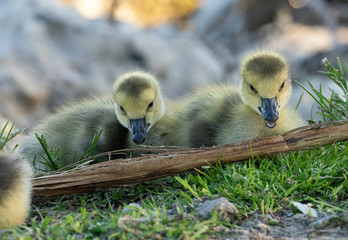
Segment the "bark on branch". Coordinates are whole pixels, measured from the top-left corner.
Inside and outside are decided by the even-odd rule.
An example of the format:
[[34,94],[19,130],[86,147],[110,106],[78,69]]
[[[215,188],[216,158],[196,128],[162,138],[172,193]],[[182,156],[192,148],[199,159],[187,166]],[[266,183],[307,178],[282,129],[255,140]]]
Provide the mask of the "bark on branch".
[[177,150],[167,153],[154,154],[149,156],[126,159],[118,159],[91,165],[80,169],[76,169],[61,173],[38,177],[33,179],[33,191],[34,195],[56,195],[98,191],[123,186],[140,183],[141,182],[179,173],[192,170],[209,164],[214,165],[218,158],[222,164],[235,162],[250,159],[252,155],[262,157],[272,157],[280,153],[284,153],[309,149],[325,145],[348,140],[348,121],[319,124],[302,127],[280,135],[272,137],[242,142],[234,144],[198,149]]

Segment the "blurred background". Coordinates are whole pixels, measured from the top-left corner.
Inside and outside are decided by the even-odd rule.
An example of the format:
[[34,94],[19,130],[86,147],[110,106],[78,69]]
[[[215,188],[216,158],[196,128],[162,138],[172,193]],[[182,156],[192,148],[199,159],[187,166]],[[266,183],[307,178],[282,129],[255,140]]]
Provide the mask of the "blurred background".
[[[276,50],[286,55],[291,64],[291,78],[307,85],[306,80],[311,80],[316,87],[322,82],[324,89],[332,87],[327,79],[317,72],[322,69],[321,61],[325,56],[336,66],[336,56],[348,64],[348,1],[322,0],[269,0],[265,1],[249,0],[47,0],[0,0],[0,116],[2,125],[7,119],[15,123],[17,128],[30,127],[56,107],[91,94],[110,94],[112,82],[118,75],[135,68],[139,68],[151,71],[160,80],[165,97],[170,100],[178,99],[193,88],[217,82],[229,82],[240,83],[239,66],[241,59],[246,53],[263,48]],[[314,103],[305,93],[299,109],[306,120],[310,119],[311,109]],[[291,100],[294,107],[303,91],[293,80],[294,92]]]

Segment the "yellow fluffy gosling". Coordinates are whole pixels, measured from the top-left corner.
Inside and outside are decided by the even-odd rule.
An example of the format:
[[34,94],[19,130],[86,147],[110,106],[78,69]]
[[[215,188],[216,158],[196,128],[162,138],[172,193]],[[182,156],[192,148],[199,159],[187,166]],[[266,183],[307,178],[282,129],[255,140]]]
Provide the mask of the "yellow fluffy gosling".
[[171,122],[171,131],[168,137],[168,143],[172,145],[178,145],[192,147],[219,145],[238,142],[246,140],[260,138],[280,134],[303,125],[304,123],[299,114],[292,108],[286,106],[292,91],[291,82],[289,75],[289,65],[286,59],[281,55],[275,52],[269,51],[261,51],[245,56],[241,66],[241,72],[242,80],[239,91],[234,85],[230,84],[217,85],[198,89],[192,95],[181,101],[173,108],[175,113],[174,119],[177,120]]
[[103,131],[96,145],[95,154],[113,150],[132,147],[136,144],[152,144],[161,145],[160,139],[156,137],[151,137],[146,141],[148,132],[162,116],[164,112],[164,106],[157,80],[151,74],[140,71],[133,71],[120,76],[115,82],[113,90],[113,97],[108,99],[103,99],[95,98],[86,100],[61,108],[54,114],[44,119],[32,130],[30,135],[25,138],[21,148],[22,153],[31,163],[36,156],[36,168],[42,170],[46,169],[46,166],[40,163],[42,160],[39,153],[44,155],[43,150],[36,138],[34,134],[43,135],[46,139],[49,148],[53,148],[55,150],[59,148],[63,166],[70,164],[80,159],[83,153],[91,144],[92,139],[102,130]]
[[28,163],[23,159],[13,153],[7,153],[1,152],[0,155],[0,229],[5,229],[12,225],[16,225],[24,223],[28,215],[30,207],[31,197],[31,180],[32,170]]

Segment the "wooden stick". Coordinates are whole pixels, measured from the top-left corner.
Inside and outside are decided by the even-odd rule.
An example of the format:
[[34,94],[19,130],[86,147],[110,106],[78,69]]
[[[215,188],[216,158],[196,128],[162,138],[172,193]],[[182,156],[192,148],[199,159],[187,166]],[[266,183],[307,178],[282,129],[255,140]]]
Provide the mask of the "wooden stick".
[[348,121],[319,124],[302,127],[277,136],[214,147],[176,151],[168,153],[162,153],[143,157],[139,157],[127,159],[118,159],[91,165],[80,169],[75,169],[57,174],[50,175],[39,177],[33,179],[33,191],[34,195],[56,195],[98,191],[118,187],[134,184],[170,175],[193,170],[209,164],[214,165],[219,159],[222,164],[230,163],[249,159],[253,156],[266,157],[272,157],[277,155],[277,154],[309,149],[325,145],[348,140]]

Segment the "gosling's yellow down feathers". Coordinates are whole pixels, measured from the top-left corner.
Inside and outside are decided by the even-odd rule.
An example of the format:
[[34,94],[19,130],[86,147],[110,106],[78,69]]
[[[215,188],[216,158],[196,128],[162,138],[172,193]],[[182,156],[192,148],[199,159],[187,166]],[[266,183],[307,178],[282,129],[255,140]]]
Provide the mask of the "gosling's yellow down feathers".
[[[94,150],[95,154],[119,149],[133,147],[137,144],[142,143],[146,144],[147,134],[148,132],[162,116],[164,111],[164,105],[157,80],[151,74],[141,71],[133,71],[120,76],[114,83],[113,94],[112,98],[94,98],[75,103],[69,106],[64,106],[55,113],[42,120],[31,132],[24,140],[21,146],[21,152],[25,158],[32,162],[35,157],[36,168],[40,170],[45,170],[46,166],[40,162],[42,161],[40,154],[44,154],[43,150],[35,136],[36,132],[39,136],[43,135],[48,143],[48,147],[56,150],[60,147],[60,155],[62,159],[62,167],[70,164],[80,159],[84,152],[91,144],[93,138],[103,130]],[[150,142],[158,144],[157,139],[150,138]]]
[[28,163],[23,159],[14,153],[9,153],[1,152],[0,155],[0,229],[7,228],[12,225],[16,225],[24,223],[29,213],[31,198],[31,182],[32,170]]
[[241,65],[241,72],[242,80],[239,88],[231,84],[222,84],[198,89],[190,96],[182,100],[173,107],[175,120],[170,123],[170,127],[171,131],[168,136],[168,142],[172,145],[178,145],[192,147],[219,145],[238,142],[246,140],[276,135],[304,125],[304,122],[296,111],[286,105],[291,94],[291,81],[289,77],[289,65],[286,59],[281,55],[275,52],[267,51],[261,51],[246,56]]

